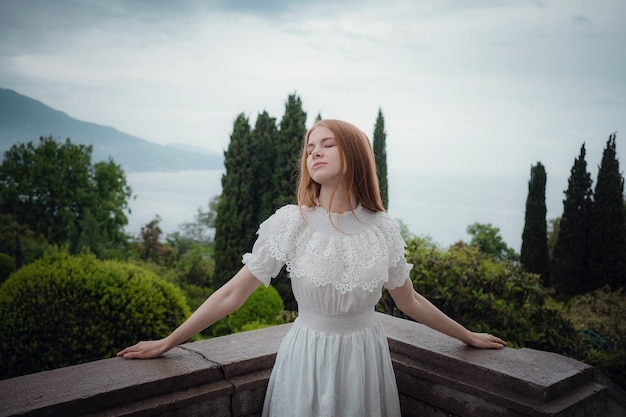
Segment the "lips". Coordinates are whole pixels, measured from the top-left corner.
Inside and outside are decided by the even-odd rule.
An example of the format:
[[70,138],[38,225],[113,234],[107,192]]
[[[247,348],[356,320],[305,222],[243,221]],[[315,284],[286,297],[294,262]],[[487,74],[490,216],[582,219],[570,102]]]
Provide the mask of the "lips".
[[326,164],[323,162],[317,162],[315,163],[314,163],[312,168],[315,169],[320,168],[318,167],[322,166]]

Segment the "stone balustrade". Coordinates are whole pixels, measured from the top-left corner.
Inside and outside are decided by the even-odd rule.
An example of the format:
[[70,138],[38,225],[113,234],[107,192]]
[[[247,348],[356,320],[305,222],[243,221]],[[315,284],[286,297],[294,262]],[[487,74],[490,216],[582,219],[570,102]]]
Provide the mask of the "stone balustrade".
[[[259,416],[267,383],[279,343],[291,325],[287,324],[183,345],[154,360],[127,360],[113,358],[0,381],[0,416],[89,416],[94,417],[141,416],[192,417]],[[402,412],[404,417],[520,417],[524,416],[593,417],[626,417],[626,393],[591,366],[556,354],[528,349],[481,350],[472,348],[415,322],[378,314],[388,336],[401,399]]]

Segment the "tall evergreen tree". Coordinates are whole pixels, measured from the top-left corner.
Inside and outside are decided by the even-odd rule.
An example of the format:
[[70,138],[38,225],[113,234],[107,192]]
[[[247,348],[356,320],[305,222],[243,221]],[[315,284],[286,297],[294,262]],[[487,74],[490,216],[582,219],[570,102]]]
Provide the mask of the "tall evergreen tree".
[[568,182],[568,188],[565,192],[564,209],[559,225],[559,231],[551,266],[551,285],[556,287],[559,291],[569,294],[579,294],[585,292],[585,282],[589,272],[589,250],[588,246],[589,226],[593,200],[591,187],[593,183],[587,169],[585,144],[581,148],[579,157],[575,159]]
[[383,205],[386,209],[388,206],[388,191],[387,168],[386,145],[386,134],[382,110],[379,108],[377,119],[375,125],[373,137],[373,147],[379,184]]
[[275,166],[274,153],[274,149],[277,139],[277,133],[276,120],[265,111],[258,115],[252,135],[252,144],[253,148],[252,161],[254,165],[255,179],[256,186],[254,191],[256,205],[254,208],[256,215],[256,223],[259,224],[269,217],[275,209],[274,205],[275,189],[273,182],[273,178]]
[[607,142],[599,169],[594,195],[594,203],[592,212],[590,234],[590,275],[587,287],[591,290],[609,284],[613,289],[624,286],[626,282],[626,274],[624,258],[626,254],[626,234],[624,214],[624,180],[619,170],[619,162],[616,156],[616,134],[611,134]]
[[248,118],[242,113],[235,120],[233,130],[228,148],[224,153],[224,163],[226,171],[222,178],[222,194],[219,201],[216,219],[215,250],[215,284],[220,287],[231,278],[241,267],[241,258],[243,254],[251,250],[255,237],[255,233],[258,227],[257,220],[257,214],[254,209],[259,204],[255,199],[255,169],[259,163],[255,163],[251,135],[251,131]]
[[546,216],[547,212],[545,198],[546,182],[547,178],[545,168],[539,161],[535,166],[531,166],[531,173],[528,188],[528,194],[526,202],[525,223],[522,236],[522,242],[520,258],[520,262],[526,271],[540,275],[545,285],[549,284],[549,257],[547,239],[547,223]]
[[291,94],[288,98],[285,108],[285,112],[281,120],[277,143],[274,148],[275,156],[275,166],[273,180],[273,184],[276,193],[274,199],[274,210],[286,204],[294,204],[296,201],[296,182],[304,136],[306,132],[306,114],[302,109],[301,99],[295,94]]
[[[294,94],[288,97],[285,107],[285,112],[281,120],[276,142],[274,148],[275,161],[272,185],[274,189],[274,198],[272,211],[287,204],[296,204],[296,182],[304,136],[306,132],[306,114],[302,109],[302,104],[300,98]],[[297,306],[291,288],[291,284],[284,269],[272,283],[279,293],[287,310],[296,310]]]

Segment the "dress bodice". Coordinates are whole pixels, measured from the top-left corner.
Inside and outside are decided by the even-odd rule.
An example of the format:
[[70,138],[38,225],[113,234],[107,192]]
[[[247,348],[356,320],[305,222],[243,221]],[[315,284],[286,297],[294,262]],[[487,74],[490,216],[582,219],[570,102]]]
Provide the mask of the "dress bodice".
[[292,288],[299,307],[329,315],[342,315],[358,313],[373,308],[380,298],[382,287],[393,288],[403,284],[409,275],[410,265],[405,262],[404,244],[398,225],[384,212],[374,212],[359,205],[354,211],[339,214],[331,213],[320,207],[311,208],[288,205],[279,210],[259,226],[258,237],[251,253],[245,254],[243,260],[257,278],[267,285],[285,264],[292,281]]

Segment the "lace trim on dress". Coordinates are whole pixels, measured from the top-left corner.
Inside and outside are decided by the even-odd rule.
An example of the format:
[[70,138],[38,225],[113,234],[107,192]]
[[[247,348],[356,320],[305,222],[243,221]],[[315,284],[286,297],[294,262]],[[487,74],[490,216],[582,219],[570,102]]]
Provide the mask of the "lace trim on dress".
[[[342,294],[357,288],[372,292],[382,284],[389,281],[389,270],[404,259],[404,242],[401,238],[397,224],[385,214],[369,212],[363,209],[357,217],[370,217],[365,222],[356,218],[348,219],[352,214],[344,214],[338,223],[341,231],[341,225],[346,224],[346,229],[355,232],[351,234],[316,226],[330,223],[325,211],[306,209],[306,223],[297,206],[284,206],[260,226],[258,235],[268,243],[271,257],[284,262],[291,278],[306,278],[317,287],[331,284]],[[399,273],[408,273],[408,266]]]

